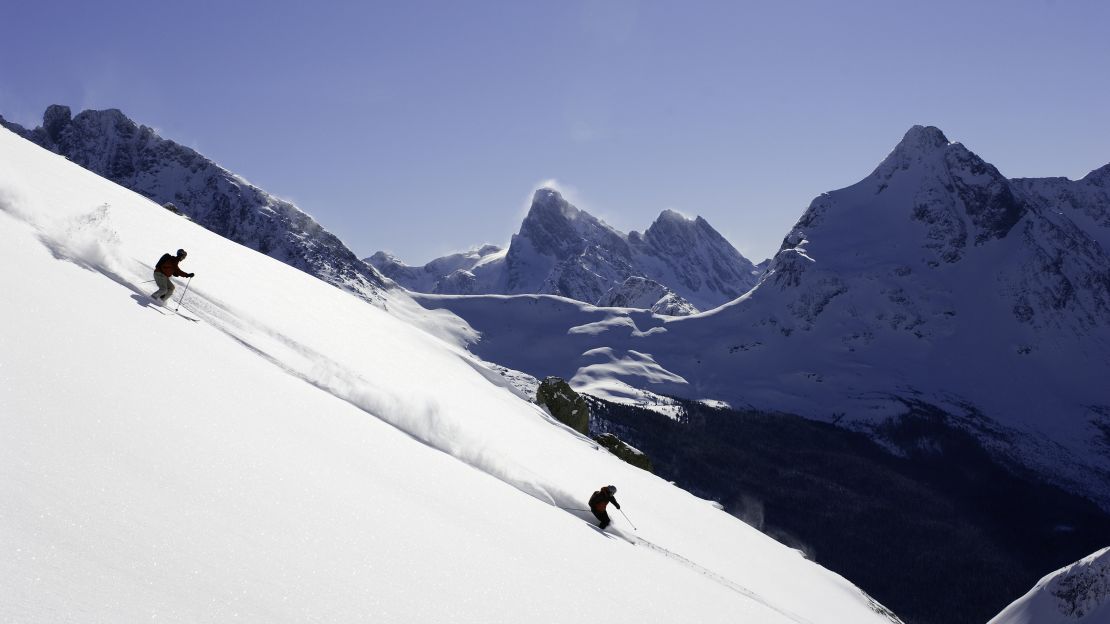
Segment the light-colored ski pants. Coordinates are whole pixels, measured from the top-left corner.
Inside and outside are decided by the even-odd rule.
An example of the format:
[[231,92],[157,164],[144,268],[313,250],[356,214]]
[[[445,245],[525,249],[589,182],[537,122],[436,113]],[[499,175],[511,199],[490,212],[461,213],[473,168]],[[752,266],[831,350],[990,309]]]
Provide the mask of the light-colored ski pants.
[[155,271],[154,274],[155,281],[159,288],[160,289],[151,295],[153,299],[168,300],[171,298],[175,288],[171,278],[159,271]]

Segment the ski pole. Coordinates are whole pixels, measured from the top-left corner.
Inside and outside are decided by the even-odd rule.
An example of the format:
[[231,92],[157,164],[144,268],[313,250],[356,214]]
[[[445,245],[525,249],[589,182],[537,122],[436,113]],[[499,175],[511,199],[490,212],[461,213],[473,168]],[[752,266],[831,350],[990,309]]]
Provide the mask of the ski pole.
[[638,530],[628,517],[623,511],[623,509],[618,508],[618,509],[629,523],[636,532]]
[[188,277],[187,284],[175,310],[176,313],[179,309],[184,298],[188,291],[191,281],[192,277]]

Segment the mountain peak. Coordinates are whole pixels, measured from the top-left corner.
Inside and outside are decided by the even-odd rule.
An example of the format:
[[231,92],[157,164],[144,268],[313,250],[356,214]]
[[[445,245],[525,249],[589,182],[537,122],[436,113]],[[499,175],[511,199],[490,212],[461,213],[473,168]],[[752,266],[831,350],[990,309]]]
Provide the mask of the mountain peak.
[[379,263],[400,263],[401,261],[391,253],[383,251],[377,251],[371,256],[365,259],[364,262],[368,262],[372,264]]
[[123,128],[133,130],[137,129],[139,125],[119,109],[115,108],[96,110],[90,109],[83,111],[74,118],[74,123],[103,128]]
[[534,192],[532,203],[534,205],[549,205],[563,203],[567,202],[557,190],[549,187],[541,187]]
[[934,126],[915,125],[906,132],[902,139],[873,172],[872,176],[876,176],[884,182],[898,171],[909,169],[918,163],[938,157],[946,152],[947,148],[952,145],[942,131]]
[[941,130],[934,126],[913,125],[906,133],[896,149],[900,148],[923,152],[929,152],[947,146],[950,142]]
[[683,223],[691,222],[694,221],[681,213],[671,209],[664,209],[655,221],[659,222],[661,221]]
[[[669,209],[664,209],[644,233],[645,237],[678,237],[689,240],[684,244],[694,244],[693,240],[697,235],[695,231],[700,227],[704,228],[709,225],[700,217],[692,219],[677,211]],[[639,233],[634,233],[639,237]]]
[[536,190],[526,219],[534,217],[554,217],[558,216],[570,220],[575,219],[581,212],[572,205],[555,189],[548,187],[543,187]]
[[[566,286],[571,282],[584,283],[596,281],[597,276],[587,277],[594,269],[587,269],[579,257],[589,249],[594,256],[607,258],[602,264],[613,264],[615,273],[610,281],[628,277],[629,250],[625,236],[588,213],[573,206],[555,189],[546,186],[535,191],[531,206],[517,234],[512,238],[506,257],[507,263],[518,267],[531,266],[529,270],[517,269],[516,277],[510,277],[509,286],[519,292],[545,292],[578,298],[592,303],[605,291],[600,286],[587,288],[588,294],[584,294],[575,287]],[[541,275],[553,275],[550,264],[554,262],[566,264],[558,272],[564,284],[557,286],[543,285],[543,280],[535,281]],[[578,272],[578,276],[572,279],[563,276],[563,271]]]

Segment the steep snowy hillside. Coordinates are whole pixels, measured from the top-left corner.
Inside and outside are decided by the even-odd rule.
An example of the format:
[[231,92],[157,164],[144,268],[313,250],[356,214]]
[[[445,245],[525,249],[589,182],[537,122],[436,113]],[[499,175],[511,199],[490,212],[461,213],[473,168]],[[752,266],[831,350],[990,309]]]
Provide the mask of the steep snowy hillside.
[[1110,510],[1110,305],[1110,259],[1103,248],[1065,215],[1028,198],[989,164],[933,127],[915,127],[871,175],[853,186],[817,197],[787,237],[757,287],[737,301],[703,314],[671,319],[619,310],[602,310],[555,298],[482,298],[418,297],[427,306],[450,308],[483,335],[471,348],[482,357],[539,377],[554,374],[572,378],[576,388],[627,397],[630,387],[688,398],[724,400],[734,407],[786,412],[849,424],[881,438],[889,425],[911,409],[932,410],[952,425],[969,430],[999,456],[1028,467],[1069,490],[1090,496]]
[[[436,294],[556,294],[589,303],[604,305],[613,289],[621,290],[628,278],[641,278],[657,283],[677,296],[659,306],[670,314],[689,313],[689,309],[709,309],[735,299],[755,285],[760,272],[701,217],[692,220],[668,209],[642,234],[635,232],[625,235],[566,201],[555,189],[545,188],[536,191],[528,214],[506,251],[488,245],[480,250],[437,259],[422,267],[410,267],[382,251],[365,260],[411,291]],[[636,299],[647,310],[666,295],[661,289],[660,296],[651,301]],[[632,283],[625,288],[643,291],[642,283]]]
[[1110,548],[1105,548],[1044,577],[1026,594],[1010,605],[987,624],[1103,624],[1110,621]]
[[163,204],[169,202],[194,221],[212,231],[372,301],[381,301],[384,282],[378,273],[359,259],[337,238],[292,204],[272,196],[191,149],[160,137],[150,127],[138,125],[118,110],[87,110],[72,118],[68,106],[53,105],[46,110],[42,126],[30,131],[0,119],[0,124],[28,139],[110,180]]
[[[0,518],[0,621],[203,621],[564,622],[599,618],[609,621],[891,622],[891,616],[851,584],[671,484],[620,461],[513,393],[499,376],[460,348],[284,264],[235,244],[6,131],[0,130],[0,259],[8,269],[0,273],[0,496],[5,502]],[[179,246],[191,251],[184,267],[196,274],[180,311],[149,305],[150,258]],[[582,520],[583,500],[603,483],[616,483],[623,509],[637,526],[618,513],[613,531],[602,534]]]

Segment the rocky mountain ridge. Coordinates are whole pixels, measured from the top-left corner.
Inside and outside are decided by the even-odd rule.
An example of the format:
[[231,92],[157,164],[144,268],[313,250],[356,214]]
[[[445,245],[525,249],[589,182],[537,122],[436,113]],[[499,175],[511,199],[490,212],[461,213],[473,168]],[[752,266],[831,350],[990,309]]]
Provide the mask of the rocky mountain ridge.
[[[625,302],[634,300],[638,306],[670,314],[686,314],[715,307],[740,296],[754,285],[761,270],[745,258],[701,217],[689,219],[674,211],[666,209],[645,232],[621,233],[592,215],[573,206],[556,189],[544,188],[535,191],[530,210],[505,251],[492,246],[435,260],[421,267],[411,267],[381,251],[365,260],[409,290],[438,294],[554,294],[593,304],[608,305],[609,293],[622,288],[630,278],[637,278],[625,288],[638,290],[636,298],[622,297]],[[648,302],[644,283],[658,284],[659,298]]]
[[152,128],[138,124],[116,109],[83,111],[74,117],[67,106],[52,105],[45,111],[42,126],[31,130],[0,118],[0,124],[19,135],[112,181],[162,204],[171,203],[184,215],[213,232],[270,256],[371,301],[382,302],[386,282],[376,270],[363,262],[336,237],[292,203],[276,198],[191,149],[159,136]]

